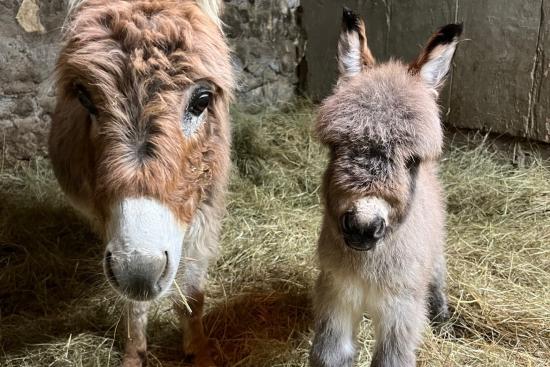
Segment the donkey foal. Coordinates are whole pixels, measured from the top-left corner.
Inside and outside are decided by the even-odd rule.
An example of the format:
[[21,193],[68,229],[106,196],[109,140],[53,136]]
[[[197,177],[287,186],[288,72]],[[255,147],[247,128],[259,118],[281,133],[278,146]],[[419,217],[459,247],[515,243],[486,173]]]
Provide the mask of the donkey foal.
[[421,340],[421,334],[426,325],[428,311],[432,320],[443,320],[448,317],[445,283],[446,272],[444,253],[444,205],[441,188],[437,175],[438,161],[442,148],[442,134],[437,97],[450,66],[462,25],[449,24],[434,34],[419,57],[409,66],[394,60],[377,66],[367,44],[364,22],[345,8],[338,50],[340,76],[333,94],[324,101],[320,108],[316,125],[316,132],[321,142],[330,148],[329,163],[323,179],[323,194],[325,210],[318,246],[321,272],[316,284],[314,300],[315,334],[310,355],[311,365],[315,367],[352,366],[355,356],[355,340],[362,315],[365,310],[372,316],[375,329],[376,343],[371,366],[399,367],[416,365],[415,351]]

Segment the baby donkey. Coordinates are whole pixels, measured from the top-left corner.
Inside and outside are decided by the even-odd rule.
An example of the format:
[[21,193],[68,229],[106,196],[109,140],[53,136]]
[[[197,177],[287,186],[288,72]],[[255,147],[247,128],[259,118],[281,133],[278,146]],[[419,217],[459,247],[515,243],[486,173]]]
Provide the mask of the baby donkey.
[[363,312],[367,311],[372,318],[375,329],[376,344],[371,366],[397,367],[416,366],[415,353],[426,325],[428,313],[431,319],[441,321],[448,317],[445,287],[446,268],[444,254],[445,231],[444,227],[445,213],[442,188],[437,176],[438,162],[442,149],[442,130],[437,99],[450,66],[462,28],[461,24],[450,24],[439,29],[431,38],[419,57],[409,66],[395,60],[377,65],[367,45],[364,22],[352,12],[345,8],[338,52],[340,77],[333,93],[321,104],[316,125],[316,133],[321,142],[329,148],[329,162],[323,181],[324,216],[318,247],[321,271],[315,288],[314,309],[316,324],[310,362],[313,367],[352,366],[355,355],[355,339]]

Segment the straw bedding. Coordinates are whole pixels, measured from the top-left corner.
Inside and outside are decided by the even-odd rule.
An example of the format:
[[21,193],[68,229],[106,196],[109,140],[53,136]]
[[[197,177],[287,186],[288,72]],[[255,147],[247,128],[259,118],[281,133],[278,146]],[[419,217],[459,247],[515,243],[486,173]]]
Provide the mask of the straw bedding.
[[[216,359],[226,366],[306,366],[311,333],[310,290],[316,274],[315,246],[320,220],[319,184],[326,154],[311,137],[312,109],[303,106],[284,112],[250,115],[234,110],[234,167],[228,200],[228,214],[224,222],[220,257],[210,270],[205,324]],[[420,366],[550,366],[550,172],[548,162],[532,151],[519,163],[503,153],[492,150],[488,142],[474,136],[469,142],[449,142],[441,172],[448,196],[448,278],[452,319],[440,329],[427,331],[419,356]],[[0,171],[0,366],[115,366],[120,363],[121,347],[114,335],[122,332],[123,303],[108,287],[101,272],[102,245],[87,226],[69,207],[59,190],[47,161],[38,158],[27,164]],[[178,324],[169,304],[161,301],[151,310],[149,330],[149,360],[153,366],[183,366]],[[360,330],[358,366],[369,366],[373,342],[370,323],[367,315]]]

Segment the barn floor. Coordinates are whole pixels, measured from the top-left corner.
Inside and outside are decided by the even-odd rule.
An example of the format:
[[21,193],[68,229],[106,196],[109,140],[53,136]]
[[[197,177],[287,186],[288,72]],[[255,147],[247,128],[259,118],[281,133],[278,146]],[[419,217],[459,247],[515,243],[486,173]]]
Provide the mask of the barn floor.
[[[221,256],[210,272],[206,323],[217,359],[225,366],[306,366],[311,331],[310,290],[316,274],[314,252],[321,210],[318,195],[324,153],[310,137],[311,111],[306,107],[283,114],[269,113],[251,116],[235,111],[235,161],[227,216],[224,225]],[[448,249],[450,301],[453,309],[452,320],[440,330],[427,332],[419,357],[420,366],[550,366],[550,161],[539,159],[536,153],[528,152],[513,160],[501,153],[492,153],[483,137],[473,137],[469,143],[450,143],[441,170],[448,194]],[[0,174],[0,366],[117,366],[120,360],[120,346],[113,337],[120,329],[121,303],[105,285],[100,263],[103,250],[98,240],[68,206],[59,191],[47,161],[37,160],[16,169],[2,168]],[[168,304],[162,303],[153,309],[149,326],[150,360],[152,366],[183,366],[178,326]],[[360,335],[358,366],[368,366],[373,342],[369,320],[365,317]]]

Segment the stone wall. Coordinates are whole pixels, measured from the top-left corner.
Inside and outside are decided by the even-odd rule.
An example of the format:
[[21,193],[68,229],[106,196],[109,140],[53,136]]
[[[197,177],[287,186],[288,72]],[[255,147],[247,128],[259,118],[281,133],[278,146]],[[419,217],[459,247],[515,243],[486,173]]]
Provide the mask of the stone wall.
[[[27,160],[36,155],[45,155],[48,128],[55,101],[49,78],[59,49],[60,29],[66,14],[66,0],[0,0],[0,166],[19,160]],[[250,109],[265,108],[267,104],[279,107],[294,100],[298,80],[296,68],[304,53],[304,39],[298,24],[299,0],[228,0],[226,4],[224,19],[229,40],[234,50],[234,62],[239,81],[237,93],[238,102]]]
[[[19,22],[16,17],[20,8],[24,3],[32,9],[33,1],[0,0],[0,151],[2,155],[0,164],[13,159],[28,159],[36,154],[44,154],[47,132],[50,120],[49,115],[54,107],[54,96],[50,89],[49,77],[56,58],[59,40],[59,28],[65,16],[65,8],[60,0],[40,0],[39,18],[30,13]],[[22,25],[26,26],[31,32],[25,31]],[[40,24],[35,20],[40,19]]]
[[300,11],[299,0],[232,0],[227,2],[224,20],[227,26],[227,35],[234,49],[234,64],[239,78],[238,93],[238,102],[254,110],[263,109],[268,105],[274,105],[278,107],[293,100],[296,95],[298,79],[297,66],[305,55],[305,38],[299,23]]
[[304,26],[308,35],[307,65],[307,93],[316,101],[329,93],[336,78],[336,47],[340,24],[340,15],[343,4],[357,10],[366,20],[369,44],[378,60],[386,60],[391,56],[412,60],[418,53],[430,34],[439,26],[456,21],[464,22],[465,28],[464,40],[459,47],[455,58],[453,74],[441,98],[445,120],[455,126],[482,130],[550,142],[550,58],[546,55],[550,49],[550,0],[509,1],[495,0],[478,1],[470,0],[424,0],[408,1],[386,0],[302,0]]

